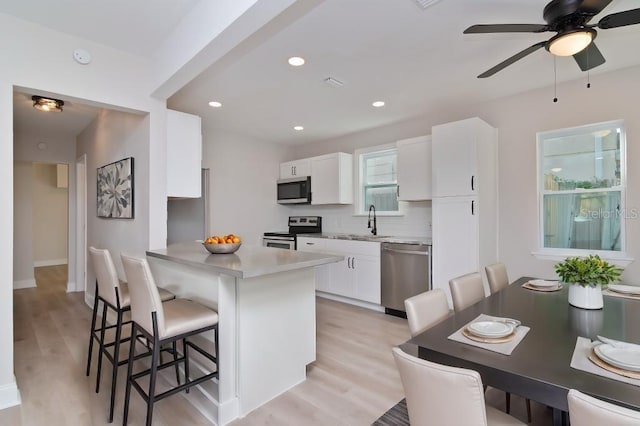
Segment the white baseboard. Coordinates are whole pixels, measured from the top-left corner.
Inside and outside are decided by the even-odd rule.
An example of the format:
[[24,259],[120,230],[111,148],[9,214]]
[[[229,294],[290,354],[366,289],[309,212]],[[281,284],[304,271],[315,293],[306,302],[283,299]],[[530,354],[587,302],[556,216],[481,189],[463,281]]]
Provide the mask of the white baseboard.
[[383,306],[369,302],[359,300],[332,294],[316,290],[316,296],[336,301],[353,305],[361,307],[379,312],[385,312],[385,308]]
[[84,289],[78,289],[75,281],[68,281],[67,283],[66,292],[68,293],[75,292],[84,291]]
[[20,289],[32,288],[36,287],[36,282],[34,278],[31,278],[31,279],[16,281],[13,282],[13,290]]
[[4,385],[0,385],[0,410],[21,404],[21,399],[19,390],[14,375],[13,382]]
[[53,266],[60,265],[64,265],[68,264],[68,260],[66,258],[62,259],[54,259],[48,260],[34,261],[34,267]]

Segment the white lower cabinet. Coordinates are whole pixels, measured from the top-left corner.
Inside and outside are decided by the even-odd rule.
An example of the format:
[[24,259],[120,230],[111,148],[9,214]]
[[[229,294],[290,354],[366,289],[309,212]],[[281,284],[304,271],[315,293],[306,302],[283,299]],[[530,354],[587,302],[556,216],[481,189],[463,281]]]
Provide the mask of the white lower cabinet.
[[380,243],[375,242],[303,237],[298,237],[298,251],[320,252],[345,256],[343,261],[321,266],[316,268],[316,290],[345,297],[377,304],[380,304]]

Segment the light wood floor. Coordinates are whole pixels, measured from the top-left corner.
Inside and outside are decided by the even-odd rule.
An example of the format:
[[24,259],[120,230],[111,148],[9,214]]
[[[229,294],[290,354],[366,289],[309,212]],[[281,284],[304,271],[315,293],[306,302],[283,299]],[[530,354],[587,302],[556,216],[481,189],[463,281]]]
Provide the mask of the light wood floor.
[[[91,377],[85,377],[86,356],[91,316],[91,309],[84,304],[83,293],[65,293],[67,277],[65,266],[36,268],[37,288],[14,291],[15,372],[22,399],[22,405],[0,411],[0,426],[69,426],[106,425],[110,382],[110,363],[103,364],[101,393],[94,393],[96,364],[95,349]],[[240,419],[232,425],[369,425],[404,396],[402,387],[389,349],[409,338],[406,320],[320,298],[317,304],[317,361],[308,366],[308,380]],[[209,421],[197,413],[180,393],[158,403],[154,412],[154,425],[211,425]],[[133,426],[144,424],[144,405],[142,399],[133,392],[129,424]],[[120,367],[114,424],[121,424],[126,367]],[[550,410],[533,402],[533,425],[551,425]],[[504,393],[490,389],[487,393],[487,401],[499,408],[504,408]],[[523,399],[512,396],[512,414],[526,421]]]

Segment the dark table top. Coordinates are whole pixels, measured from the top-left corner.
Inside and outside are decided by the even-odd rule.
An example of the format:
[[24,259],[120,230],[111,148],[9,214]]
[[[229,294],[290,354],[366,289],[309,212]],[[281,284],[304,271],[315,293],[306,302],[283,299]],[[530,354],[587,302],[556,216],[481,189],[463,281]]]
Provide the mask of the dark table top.
[[[574,369],[569,366],[578,336],[595,339],[597,335],[640,344],[640,301],[604,296],[604,308],[600,310],[585,310],[573,307],[567,301],[567,288],[556,292],[540,292],[528,290],[520,287],[531,278],[524,276],[505,289],[450,317],[407,342],[403,348],[416,354],[421,358],[444,364],[477,370],[481,375],[484,384],[532,399],[562,411],[567,411],[566,393],[572,388],[614,403],[640,410],[640,387]],[[504,355],[447,339],[447,337],[482,313],[495,316],[515,318],[531,329],[510,355]]]

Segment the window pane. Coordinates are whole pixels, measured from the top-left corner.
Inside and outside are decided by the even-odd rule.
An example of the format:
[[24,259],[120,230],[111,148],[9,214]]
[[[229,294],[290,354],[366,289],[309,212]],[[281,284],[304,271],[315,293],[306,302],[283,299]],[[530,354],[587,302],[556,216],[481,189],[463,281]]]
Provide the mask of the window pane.
[[396,163],[397,159],[396,150],[391,151],[375,152],[363,156],[364,164],[364,185],[377,184],[389,184],[397,182],[396,171]]
[[397,185],[388,185],[384,186],[364,186],[364,211],[368,210],[369,206],[373,204],[378,211],[398,211],[397,189]]
[[560,191],[565,190],[601,188],[609,188],[621,185],[621,157],[620,142],[621,128],[612,125],[579,129],[574,134],[562,135],[551,135],[542,139],[543,156],[542,163],[543,180],[542,184],[545,191]]
[[545,194],[543,197],[544,247],[551,248],[567,248],[599,250],[621,251],[621,191],[610,191],[608,192],[597,192],[566,194]]

